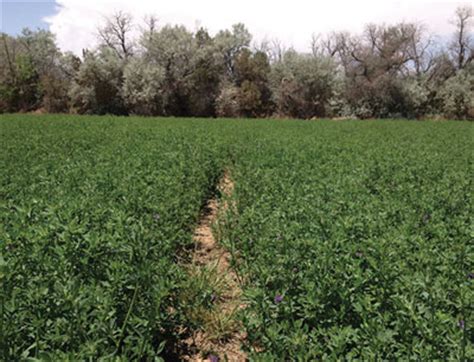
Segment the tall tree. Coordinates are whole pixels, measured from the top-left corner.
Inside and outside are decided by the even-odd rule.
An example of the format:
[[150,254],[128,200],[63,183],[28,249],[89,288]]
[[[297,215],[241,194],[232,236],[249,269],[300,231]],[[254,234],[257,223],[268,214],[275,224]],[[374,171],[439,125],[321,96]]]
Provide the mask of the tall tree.
[[189,110],[192,115],[199,116],[216,116],[215,103],[218,94],[224,67],[217,56],[215,41],[204,28],[200,28],[195,35],[196,46],[197,48],[194,57],[194,71],[190,78],[191,84],[190,101]]
[[120,59],[127,59],[133,55],[133,43],[131,39],[131,33],[133,29],[133,17],[129,14],[120,11],[105,19],[105,25],[99,28],[98,32],[102,45],[108,47],[113,50]]
[[144,49],[144,60],[149,63],[163,68],[165,73],[164,88],[164,111],[166,115],[184,116],[189,115],[189,96],[192,89],[192,80],[191,78],[195,71],[195,67],[197,46],[193,33],[189,32],[184,26],[170,26],[168,25],[158,30],[154,30],[153,33],[146,32],[142,34],[141,43]]
[[457,69],[464,69],[474,58],[474,40],[472,35],[473,17],[473,13],[472,6],[463,6],[458,8],[457,8],[453,22],[456,28],[450,48],[452,56],[457,66]]
[[235,71],[235,61],[238,54],[244,49],[249,47],[252,37],[250,33],[243,24],[240,23],[233,25],[232,30],[227,30],[221,31],[216,35],[214,40],[218,51],[217,53],[225,66],[226,76],[230,81],[234,81]]

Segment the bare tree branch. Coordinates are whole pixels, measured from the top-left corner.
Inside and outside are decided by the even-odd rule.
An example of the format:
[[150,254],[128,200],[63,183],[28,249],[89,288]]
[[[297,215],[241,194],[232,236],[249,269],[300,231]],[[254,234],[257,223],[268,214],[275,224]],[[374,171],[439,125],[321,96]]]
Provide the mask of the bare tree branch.
[[473,11],[471,6],[462,6],[457,8],[453,22],[456,28],[453,40],[451,44],[451,53],[456,63],[458,69],[462,69],[473,60],[473,48],[472,27]]
[[105,45],[113,50],[121,59],[125,59],[133,55],[133,47],[129,40],[129,35],[133,28],[132,18],[130,14],[119,11],[110,17],[106,19],[106,25],[98,30],[99,37]]

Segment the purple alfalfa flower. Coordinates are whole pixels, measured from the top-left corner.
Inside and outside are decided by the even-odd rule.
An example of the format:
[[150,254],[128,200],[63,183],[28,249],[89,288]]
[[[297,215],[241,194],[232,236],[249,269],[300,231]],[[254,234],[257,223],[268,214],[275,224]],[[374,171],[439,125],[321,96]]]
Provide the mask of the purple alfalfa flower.
[[432,216],[428,213],[425,213],[423,216],[422,220],[424,224],[426,224],[430,221],[431,217]]
[[460,329],[464,330],[465,328],[465,322],[462,318],[460,321],[459,319],[458,325]]
[[277,294],[274,299],[274,303],[277,304],[281,303],[283,300],[283,296],[278,294]]
[[209,361],[212,362],[219,362],[219,357],[217,355],[211,354],[208,357]]
[[217,295],[214,293],[212,293],[210,297],[211,303],[214,303],[217,299]]
[[470,274],[469,272],[467,276],[469,280],[473,280],[474,278],[474,274],[472,271]]
[[160,214],[156,213],[153,215],[153,219],[156,221],[160,220]]

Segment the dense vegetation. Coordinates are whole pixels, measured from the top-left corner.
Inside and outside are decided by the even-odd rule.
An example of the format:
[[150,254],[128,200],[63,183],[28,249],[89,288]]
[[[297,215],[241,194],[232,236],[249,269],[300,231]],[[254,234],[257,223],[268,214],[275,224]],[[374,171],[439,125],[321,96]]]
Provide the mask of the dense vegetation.
[[225,242],[236,254],[238,272],[246,277],[246,294],[249,304],[243,315],[250,345],[261,347],[266,360],[333,360],[337,359],[378,360],[407,360],[409,356],[422,360],[472,360],[474,356],[474,336],[472,326],[462,329],[459,324],[471,325],[474,320],[474,290],[473,286],[474,252],[472,241],[473,214],[472,155],[474,131],[468,124],[407,124],[387,121],[383,123],[349,123],[275,124],[270,131],[264,127],[252,129],[256,141],[246,140],[248,146],[241,150],[233,174],[238,209],[228,220]]
[[56,360],[74,359],[122,356],[128,360],[160,353],[165,346],[160,343],[176,337],[177,327],[182,324],[179,313],[170,313],[171,309],[180,311],[177,289],[186,284],[184,271],[176,264],[177,254],[192,244],[192,225],[198,218],[201,204],[207,197],[222,167],[214,142],[209,142],[203,127],[163,124],[158,127],[151,122],[129,122],[125,120],[73,119],[63,122],[56,119],[33,120],[5,117],[0,124],[2,150],[0,158],[2,173],[0,180],[0,233],[2,261],[1,280],[2,321],[0,359],[7,361],[31,356]]
[[186,337],[183,327],[199,328],[189,311],[212,307],[212,287],[195,281],[184,269],[201,205],[208,198],[225,168],[235,182],[235,205],[222,220],[221,241],[234,254],[233,265],[241,276],[247,306],[239,316],[248,334],[245,347],[254,359],[312,360],[333,358],[447,360],[473,359],[474,279],[472,162],[473,126],[465,122],[424,122],[384,121],[377,122],[190,120],[65,116],[3,116],[0,122],[1,155],[0,196],[0,354],[4,360],[34,357],[51,360],[113,358],[129,359],[163,357],[179,352],[179,341]]
[[331,117],[372,118],[399,118],[444,117],[452,119],[474,119],[474,38],[472,34],[472,7],[465,6],[458,9],[451,21],[453,28],[452,40],[444,41],[432,35],[419,23],[405,23],[386,25],[367,25],[363,33],[358,35],[343,32],[314,36],[309,53],[299,53],[275,40],[252,45],[252,36],[242,23],[211,36],[204,27],[193,33],[182,26],[158,25],[156,18],[150,17],[145,24],[136,24],[128,14],[118,12],[98,29],[100,43],[96,49],[84,49],[82,56],[60,53],[52,33],[26,30],[15,38],[2,33],[0,44],[0,112],[39,111],[54,113],[67,112],[86,114],[114,114],[125,115],[261,117],[271,116],[297,118]]

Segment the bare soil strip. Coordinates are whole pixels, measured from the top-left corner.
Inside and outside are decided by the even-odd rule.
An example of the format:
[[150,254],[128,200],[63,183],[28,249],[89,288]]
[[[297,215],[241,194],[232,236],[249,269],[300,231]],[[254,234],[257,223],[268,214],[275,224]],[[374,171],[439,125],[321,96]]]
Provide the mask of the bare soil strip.
[[226,170],[217,187],[222,196],[222,200],[216,197],[209,200],[194,234],[195,248],[192,260],[192,266],[197,273],[212,273],[211,280],[218,286],[219,294],[214,297],[214,308],[206,317],[205,327],[201,330],[195,332],[186,342],[190,351],[196,351],[193,355],[187,357],[187,361],[204,361],[209,360],[214,361],[218,359],[222,361],[246,361],[247,357],[240,347],[246,336],[242,331],[242,327],[235,318],[236,311],[244,307],[241,300],[242,292],[237,274],[230,266],[231,254],[217,242],[213,232],[213,227],[217,223],[219,215],[226,212],[229,207],[228,203],[225,199],[233,193],[234,185]]

